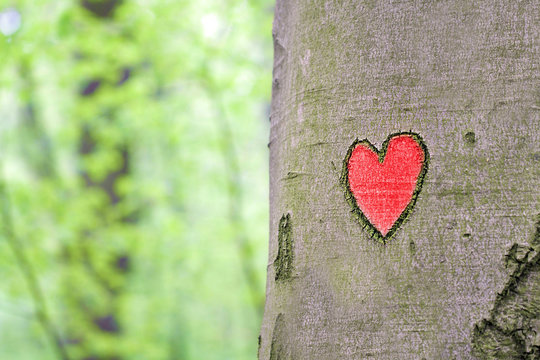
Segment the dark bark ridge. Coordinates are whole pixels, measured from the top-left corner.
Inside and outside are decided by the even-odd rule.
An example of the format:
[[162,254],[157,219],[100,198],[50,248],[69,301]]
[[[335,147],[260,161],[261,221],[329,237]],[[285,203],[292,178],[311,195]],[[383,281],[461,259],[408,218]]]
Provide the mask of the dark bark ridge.
[[[343,163],[342,173],[340,181],[345,191],[345,198],[352,208],[352,212],[362,226],[369,234],[374,239],[384,244],[393,237],[397,230],[408,218],[411,214],[421,190],[425,178],[428,170],[429,162],[429,152],[422,138],[419,134],[412,132],[398,132],[389,135],[384,142],[380,151],[367,139],[360,140],[357,138],[349,148]],[[353,151],[357,145],[362,144],[366,145],[374,152],[378,155],[379,161],[382,165],[388,148],[389,143],[392,138],[401,135],[407,135],[412,137],[419,145],[422,149],[425,157],[422,168],[418,177],[415,189],[410,202],[385,236],[377,229],[372,224],[358,206],[357,202],[350,188],[349,179],[348,164]]]
[[292,231],[290,214],[282,216],[279,223],[278,236],[278,252],[275,262],[274,260],[275,274],[275,280],[277,281],[290,279],[292,274],[294,257]]
[[540,214],[536,223],[536,231],[530,246],[513,244],[506,256],[505,262],[507,267],[513,270],[502,292],[498,293],[488,319],[483,319],[474,326],[472,337],[472,344],[475,354],[482,359],[540,359]]

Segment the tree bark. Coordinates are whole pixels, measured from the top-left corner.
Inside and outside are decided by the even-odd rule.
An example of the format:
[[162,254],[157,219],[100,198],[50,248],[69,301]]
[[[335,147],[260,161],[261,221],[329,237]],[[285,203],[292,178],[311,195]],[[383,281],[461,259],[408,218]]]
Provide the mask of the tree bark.
[[[540,352],[540,266],[537,215],[540,211],[540,93],[538,64],[540,43],[540,2],[510,0],[411,2],[277,0],[273,33],[275,50],[270,143],[270,238],[266,304],[260,339],[259,359],[441,359],[538,358]],[[390,134],[409,130],[421,136],[429,151],[430,165],[412,213],[385,245],[373,238],[355,218],[340,180],[349,148],[356,138],[367,139],[379,149]]]

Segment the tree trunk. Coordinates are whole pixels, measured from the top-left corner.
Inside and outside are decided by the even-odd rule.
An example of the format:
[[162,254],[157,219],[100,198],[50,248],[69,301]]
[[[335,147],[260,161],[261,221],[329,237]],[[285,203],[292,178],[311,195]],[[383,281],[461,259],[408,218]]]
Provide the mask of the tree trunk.
[[[66,250],[65,258],[74,266],[80,267],[89,280],[86,284],[67,276],[66,288],[71,289],[69,295],[71,318],[66,321],[67,331],[71,336],[67,343],[70,352],[76,354],[74,359],[91,360],[123,360],[120,343],[124,330],[121,323],[122,297],[131,268],[131,257],[127,250],[121,250],[121,244],[113,250],[104,246],[107,230],[113,227],[128,226],[136,221],[136,216],[132,213],[116,217],[109,216],[125,199],[118,191],[118,183],[130,173],[130,144],[123,139],[113,144],[100,144],[95,117],[81,120],[82,125],[78,153],[81,160],[92,156],[99,148],[118,155],[119,161],[113,165],[104,165],[107,169],[101,180],[96,180],[83,166],[81,174],[86,190],[99,189],[104,193],[109,201],[102,206],[96,209],[97,224],[83,229],[76,245]],[[104,23],[114,21],[114,13],[123,2],[120,0],[103,0],[95,1],[83,0],[79,3],[90,15]],[[87,101],[101,91],[103,86],[110,85],[101,76],[85,80],[78,95],[81,101]],[[118,74],[114,86],[118,88],[123,87],[132,75],[129,67],[117,68],[111,65],[109,74],[102,75]],[[102,115],[111,124],[115,123],[118,110],[117,105],[102,109]],[[105,266],[100,263],[104,258],[109,263]],[[83,54],[89,57],[95,54]]]
[[[270,239],[266,305],[261,334],[259,359],[441,359],[540,358],[540,242],[537,219],[540,208],[540,98],[539,73],[540,3],[510,0],[411,2],[277,0],[273,35],[275,48],[270,147]],[[412,132],[423,138],[430,164],[412,210],[391,238],[381,239],[359,220],[343,178],[351,145],[358,139],[367,139],[380,151],[391,133]]]

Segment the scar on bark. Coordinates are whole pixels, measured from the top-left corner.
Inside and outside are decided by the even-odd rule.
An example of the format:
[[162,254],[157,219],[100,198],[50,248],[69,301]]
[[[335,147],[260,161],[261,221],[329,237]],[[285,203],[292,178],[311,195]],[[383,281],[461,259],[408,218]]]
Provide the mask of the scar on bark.
[[258,342],[257,355],[257,359],[260,359],[260,354],[262,339],[261,335],[259,335],[258,338]]
[[282,216],[279,223],[278,236],[278,252],[275,262],[274,260],[275,274],[275,280],[286,280],[290,278],[292,274],[294,257],[293,248],[292,230],[291,223],[290,214]]
[[497,294],[494,305],[487,319],[483,319],[475,325],[472,336],[472,344],[475,355],[482,359],[540,359],[540,213],[537,217],[535,234],[529,247],[515,243],[508,252],[505,258],[505,264],[512,272],[508,281],[501,293]]
[[270,360],[289,360],[291,357],[287,348],[284,340],[285,334],[285,323],[281,312],[277,317],[275,323],[272,336],[272,340],[270,352]]

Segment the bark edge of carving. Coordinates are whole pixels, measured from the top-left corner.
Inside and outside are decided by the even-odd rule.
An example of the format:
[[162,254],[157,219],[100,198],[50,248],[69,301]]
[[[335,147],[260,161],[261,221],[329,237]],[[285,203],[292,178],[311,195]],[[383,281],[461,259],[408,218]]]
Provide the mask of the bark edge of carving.
[[[345,191],[345,198],[351,207],[354,215],[362,226],[372,238],[384,244],[393,237],[402,224],[408,219],[415,205],[422,188],[429,166],[430,157],[427,147],[419,134],[412,132],[397,132],[389,135],[383,143],[380,151],[366,138],[361,140],[356,138],[350,146],[343,162],[342,173],[340,178],[340,182]],[[386,235],[382,235],[380,231],[375,228],[360,209],[350,188],[348,172],[348,164],[354,149],[359,144],[365,144],[374,152],[378,155],[380,164],[384,161],[390,140],[394,137],[404,135],[410,136],[416,141],[423,151],[425,157],[423,165],[417,180],[416,186],[413,192],[412,197],[409,203]]]
[[278,253],[274,262],[275,272],[275,279],[276,281],[289,279],[292,275],[294,255],[291,222],[291,215],[288,213],[282,216],[279,223],[278,234]]

